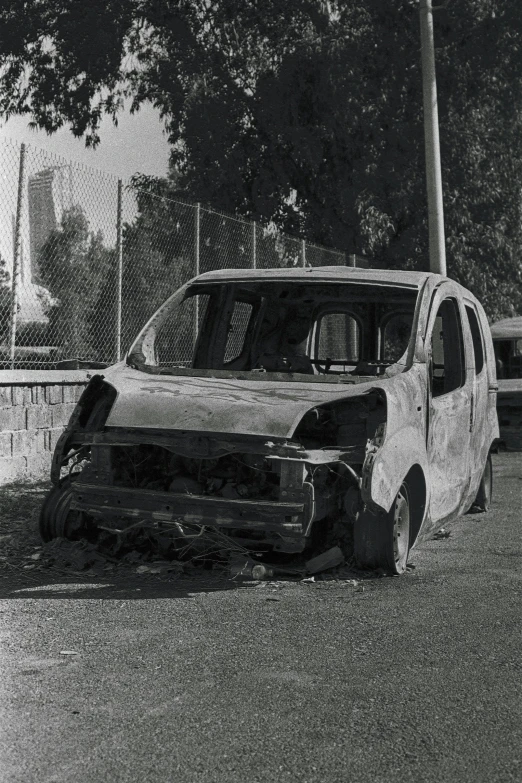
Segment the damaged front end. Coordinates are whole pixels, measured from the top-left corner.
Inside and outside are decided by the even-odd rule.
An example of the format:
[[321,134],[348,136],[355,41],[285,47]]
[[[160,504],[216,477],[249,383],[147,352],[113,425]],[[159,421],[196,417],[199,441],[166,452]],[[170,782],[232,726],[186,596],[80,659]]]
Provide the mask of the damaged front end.
[[120,536],[138,528],[147,528],[170,538],[173,550],[183,551],[189,541],[195,546],[205,532],[223,535],[239,547],[255,552],[301,553],[315,540],[325,541],[329,532],[336,530],[336,543],[350,541],[350,527],[362,506],[361,495],[365,460],[373,453],[385,426],[386,408],[384,392],[377,388],[345,400],[309,408],[289,437],[158,428],[110,426],[109,414],[116,398],[116,388],[99,376],[94,377],[82,396],[68,426],[57,445],[53,465],[54,490],[42,514],[42,536],[48,539],[58,535],[76,537],[93,530],[112,532]]

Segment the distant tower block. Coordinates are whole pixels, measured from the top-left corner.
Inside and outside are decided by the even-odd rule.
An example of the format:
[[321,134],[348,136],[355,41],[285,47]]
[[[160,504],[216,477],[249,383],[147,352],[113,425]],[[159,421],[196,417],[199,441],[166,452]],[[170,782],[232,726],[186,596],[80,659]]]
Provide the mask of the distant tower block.
[[72,169],[70,165],[64,165],[43,169],[28,179],[28,205],[30,252],[30,274],[26,275],[26,279],[31,279],[35,282],[39,282],[38,254],[53,230],[59,227],[63,217],[63,213],[72,206]]

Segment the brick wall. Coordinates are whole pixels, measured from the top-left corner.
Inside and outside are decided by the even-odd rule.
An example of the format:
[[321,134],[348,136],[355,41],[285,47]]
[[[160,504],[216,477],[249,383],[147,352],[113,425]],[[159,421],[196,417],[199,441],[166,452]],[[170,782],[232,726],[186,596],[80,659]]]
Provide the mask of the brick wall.
[[48,478],[52,455],[56,442],[65,427],[78,399],[93,373],[84,371],[0,371],[0,485],[23,479],[33,480]]

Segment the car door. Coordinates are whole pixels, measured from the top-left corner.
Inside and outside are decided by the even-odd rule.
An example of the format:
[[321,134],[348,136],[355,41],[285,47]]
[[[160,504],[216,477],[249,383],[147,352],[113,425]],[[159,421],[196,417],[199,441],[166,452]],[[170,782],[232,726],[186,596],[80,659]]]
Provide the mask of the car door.
[[435,293],[428,324],[426,344],[428,351],[428,407],[427,452],[430,474],[430,514],[433,521],[441,521],[453,515],[459,508],[467,494],[470,476],[470,424],[472,412],[473,379],[467,371],[464,333],[458,293],[452,286],[444,285]]
[[486,358],[484,337],[479,316],[476,305],[472,300],[463,299],[465,315],[469,328],[471,337],[472,349],[469,356],[473,361],[468,361],[468,370],[473,384],[471,406],[470,437],[469,461],[470,467],[470,480],[472,488],[477,487],[480,481],[491,442],[491,435],[488,423],[489,381]]

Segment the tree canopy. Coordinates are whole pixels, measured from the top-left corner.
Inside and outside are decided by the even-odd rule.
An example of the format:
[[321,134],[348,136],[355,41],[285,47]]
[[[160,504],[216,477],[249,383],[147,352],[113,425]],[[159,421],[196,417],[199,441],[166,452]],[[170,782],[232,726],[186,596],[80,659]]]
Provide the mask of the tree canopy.
[[[150,100],[163,115],[172,149],[170,172],[161,190],[261,220],[272,220],[281,228],[349,252],[366,253],[377,265],[425,269],[428,263],[418,0],[181,0],[6,0],[0,10],[0,113],[27,113],[35,124],[52,132],[65,123],[90,144],[96,144],[99,121],[105,112],[116,118],[126,97],[135,109]],[[448,264],[448,273],[472,289],[483,301],[492,318],[522,310],[522,281],[519,257],[522,244],[522,6],[519,0],[452,0],[434,14]]]

